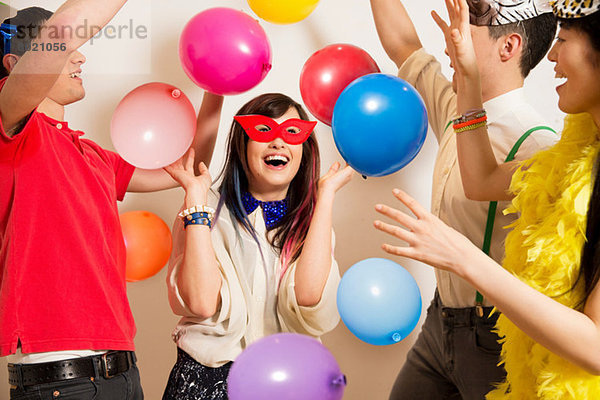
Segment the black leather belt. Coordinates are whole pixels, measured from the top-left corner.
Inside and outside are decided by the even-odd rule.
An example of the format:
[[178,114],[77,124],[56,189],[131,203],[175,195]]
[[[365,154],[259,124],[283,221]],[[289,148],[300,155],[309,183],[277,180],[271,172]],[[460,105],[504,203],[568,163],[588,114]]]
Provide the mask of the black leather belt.
[[135,353],[128,351],[111,351],[102,355],[71,359],[52,362],[33,364],[8,364],[9,384],[18,387],[50,383],[85,377],[92,378],[103,377],[108,379],[129,370],[131,366],[135,364],[136,360]]

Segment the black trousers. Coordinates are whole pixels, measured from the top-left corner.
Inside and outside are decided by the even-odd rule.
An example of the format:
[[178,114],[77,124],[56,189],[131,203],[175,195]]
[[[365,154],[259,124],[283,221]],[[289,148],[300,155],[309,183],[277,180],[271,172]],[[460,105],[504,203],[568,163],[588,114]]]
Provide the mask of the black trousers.
[[144,397],[140,381],[139,370],[134,363],[128,371],[107,379],[100,375],[95,376],[93,380],[89,378],[81,378],[53,383],[27,386],[10,390],[10,400],[56,400],[60,399],[65,400],[143,400]]
[[484,307],[484,317],[478,317],[474,307],[464,308],[447,308],[442,306],[437,292],[427,312],[426,319],[416,343],[407,355],[407,359],[396,380],[389,400],[443,400],[448,399],[483,400],[495,383],[503,381],[506,374],[502,366],[498,366],[501,346],[498,342],[499,336],[492,330],[500,313],[495,313],[488,319],[492,307]]

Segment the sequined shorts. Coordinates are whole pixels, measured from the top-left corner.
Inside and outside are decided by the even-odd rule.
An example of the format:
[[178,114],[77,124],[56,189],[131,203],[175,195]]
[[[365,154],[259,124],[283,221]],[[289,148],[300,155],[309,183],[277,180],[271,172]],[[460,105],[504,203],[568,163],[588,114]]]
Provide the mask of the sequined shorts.
[[184,351],[178,348],[178,354],[177,361],[170,374],[168,382],[162,400],[227,400],[227,377],[233,362],[227,363],[221,367],[215,368],[208,367],[199,363]]

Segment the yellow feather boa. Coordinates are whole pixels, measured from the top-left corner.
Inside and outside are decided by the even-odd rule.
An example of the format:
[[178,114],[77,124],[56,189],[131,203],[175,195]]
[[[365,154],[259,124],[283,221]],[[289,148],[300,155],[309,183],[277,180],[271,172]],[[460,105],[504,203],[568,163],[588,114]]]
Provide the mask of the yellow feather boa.
[[[513,229],[507,237],[504,267],[532,287],[571,308],[576,308],[582,298],[583,285],[578,284],[575,290],[570,290],[578,276],[582,247],[585,241],[586,217],[592,186],[592,173],[600,145],[598,131],[589,114],[567,115],[561,139],[555,146],[539,153],[523,164],[513,177],[511,188],[517,195],[505,213],[520,213],[520,218],[511,225]],[[507,380],[486,396],[486,400],[571,400],[600,399],[600,378],[589,374],[582,369],[554,354],[534,341],[502,315],[498,320],[497,328],[503,344],[501,357],[507,372]]]

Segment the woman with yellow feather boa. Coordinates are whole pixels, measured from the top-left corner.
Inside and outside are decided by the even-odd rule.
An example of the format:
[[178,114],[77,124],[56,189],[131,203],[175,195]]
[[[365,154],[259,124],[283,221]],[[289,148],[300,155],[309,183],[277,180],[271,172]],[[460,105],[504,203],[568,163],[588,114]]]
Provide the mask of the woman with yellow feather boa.
[[502,357],[507,373],[506,381],[500,383],[485,399],[531,400],[600,399],[600,214],[600,173],[598,152],[600,148],[600,0],[557,0],[551,5],[561,24],[558,39],[547,57],[555,63],[556,78],[568,79],[557,88],[560,109],[568,114],[560,141],[551,149],[541,152],[522,164],[496,162],[489,144],[481,98],[480,82],[469,26],[469,13],[466,0],[446,0],[450,21],[450,27],[434,12],[433,16],[445,35],[449,54],[457,72],[458,109],[463,115],[455,121],[460,169],[466,196],[475,200],[512,200],[512,205],[506,212],[521,213],[506,241],[506,256],[502,268],[465,238],[432,215],[404,192],[394,189],[394,195],[412,211],[416,218],[388,206],[376,205],[377,211],[395,220],[401,227],[375,220],[376,228],[408,243],[408,247],[383,244],[383,249],[389,253],[415,259],[457,274],[479,289],[502,313],[497,326],[503,344]]

